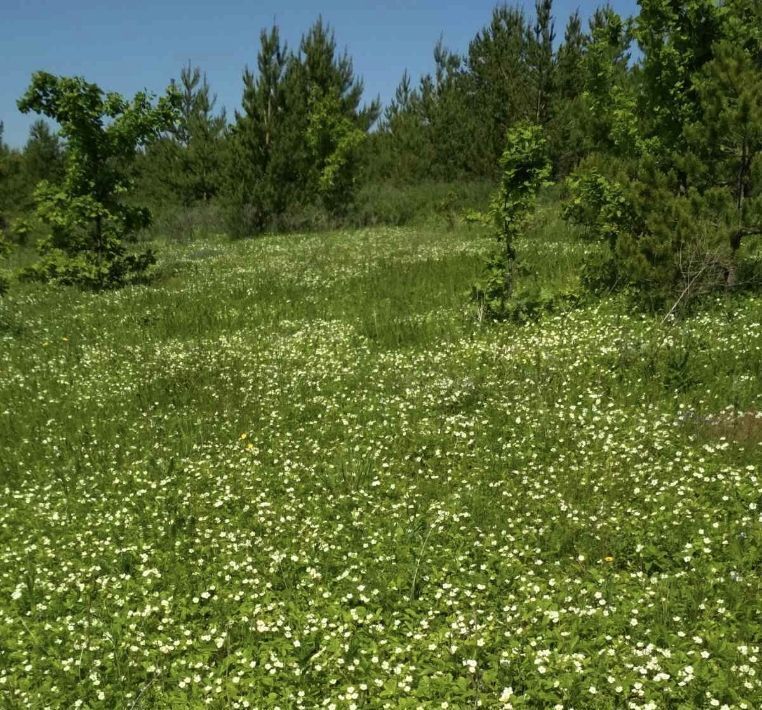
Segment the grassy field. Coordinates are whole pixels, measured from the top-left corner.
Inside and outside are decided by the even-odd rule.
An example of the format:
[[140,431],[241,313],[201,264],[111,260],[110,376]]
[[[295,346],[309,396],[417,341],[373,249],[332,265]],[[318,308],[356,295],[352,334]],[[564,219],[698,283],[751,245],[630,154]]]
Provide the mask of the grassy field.
[[[489,241],[476,229],[383,229],[163,247],[155,284],[100,295],[18,284],[0,304],[0,703],[9,708],[648,708],[762,708],[762,299],[753,297],[719,302],[675,325],[631,313],[618,298],[592,303],[524,327],[482,324],[466,293],[481,271]],[[545,211],[521,251],[545,283],[573,284],[585,248]]]

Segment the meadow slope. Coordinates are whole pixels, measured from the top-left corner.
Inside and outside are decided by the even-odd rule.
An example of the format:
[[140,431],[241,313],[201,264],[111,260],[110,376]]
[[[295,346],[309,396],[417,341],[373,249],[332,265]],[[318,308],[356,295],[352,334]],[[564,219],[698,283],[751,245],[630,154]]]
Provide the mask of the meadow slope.
[[[524,327],[482,324],[466,293],[481,269],[488,240],[476,230],[387,229],[164,247],[155,284],[101,294],[17,284],[0,306],[0,705],[10,708],[446,708],[762,708],[762,489],[762,299],[750,297],[718,303],[678,324],[633,314],[616,298],[593,303]],[[548,215],[520,251],[545,282],[573,282],[584,249]]]

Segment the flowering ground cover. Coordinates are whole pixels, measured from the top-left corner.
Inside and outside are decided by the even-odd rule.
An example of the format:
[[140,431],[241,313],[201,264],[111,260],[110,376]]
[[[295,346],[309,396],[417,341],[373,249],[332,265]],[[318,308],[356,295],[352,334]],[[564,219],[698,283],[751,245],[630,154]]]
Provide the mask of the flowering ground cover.
[[[526,326],[481,324],[466,290],[480,272],[488,242],[478,231],[380,230],[271,238],[233,244],[211,241],[163,249],[156,283],[98,295],[36,286],[17,286],[0,305],[0,706],[12,708],[475,708],[762,708],[762,413],[762,299],[750,296],[717,303],[677,324],[634,314],[617,298],[594,302]],[[558,285],[573,280],[584,248],[551,219],[540,227],[548,237],[521,245],[530,267]]]

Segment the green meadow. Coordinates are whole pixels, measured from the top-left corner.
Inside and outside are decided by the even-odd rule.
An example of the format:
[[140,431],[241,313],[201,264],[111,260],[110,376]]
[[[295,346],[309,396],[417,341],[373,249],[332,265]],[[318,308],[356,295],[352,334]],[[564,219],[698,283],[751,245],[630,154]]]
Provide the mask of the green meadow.
[[[15,283],[0,305],[0,703],[5,708],[704,708],[762,708],[762,297],[723,295],[680,321],[633,312],[622,295],[587,301],[524,326],[489,323],[467,295],[492,245],[481,227],[390,228],[267,237],[239,242],[213,238],[161,247],[153,278],[145,284],[97,294],[59,287]],[[574,288],[587,246],[545,207],[518,248],[530,278],[554,289]]]

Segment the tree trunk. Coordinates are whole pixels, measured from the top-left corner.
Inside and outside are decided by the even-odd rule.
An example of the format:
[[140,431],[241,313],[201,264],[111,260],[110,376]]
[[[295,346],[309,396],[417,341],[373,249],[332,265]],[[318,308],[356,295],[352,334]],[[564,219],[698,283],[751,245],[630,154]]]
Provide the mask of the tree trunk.
[[737,253],[741,246],[743,238],[747,236],[762,235],[762,225],[753,225],[755,226],[741,227],[731,233],[729,241],[731,249],[730,263],[725,272],[725,283],[727,288],[730,289],[736,285],[737,257]]

